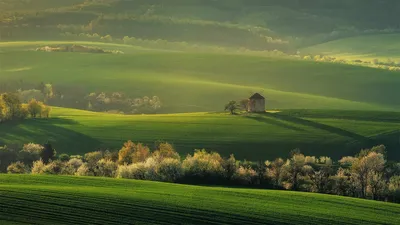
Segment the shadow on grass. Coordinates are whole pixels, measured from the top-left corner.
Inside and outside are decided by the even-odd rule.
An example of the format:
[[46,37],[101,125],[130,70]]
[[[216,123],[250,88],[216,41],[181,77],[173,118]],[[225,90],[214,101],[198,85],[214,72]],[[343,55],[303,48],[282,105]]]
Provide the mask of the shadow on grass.
[[81,154],[84,148],[84,152],[94,151],[99,148],[104,147],[101,141],[89,136],[73,130],[74,126],[81,126],[77,122],[69,119],[59,118],[51,118],[49,119],[29,119],[17,122],[7,122],[0,125],[0,145],[10,145],[18,147],[22,146],[24,144],[32,142],[42,144],[48,141],[50,141],[58,153]]
[[400,123],[400,112],[373,111],[367,111],[345,110],[317,110],[300,109],[296,110],[286,110],[277,114],[282,115],[290,116],[298,118],[306,118],[327,119],[338,119],[359,121],[380,122]]
[[372,137],[373,141],[376,143],[385,145],[387,149],[387,158],[391,160],[400,160],[400,150],[399,152],[400,146],[400,129],[395,131],[385,133]]
[[254,120],[260,122],[288,129],[295,131],[304,131],[306,130],[299,128],[301,127],[294,126],[286,123],[280,122],[280,121],[270,117],[272,117],[271,115],[273,114],[266,113],[264,114],[248,114],[244,117],[246,118]]
[[357,141],[365,143],[365,142],[369,142],[369,138],[363,136],[343,129],[323,124],[308,120],[300,118],[282,114],[276,113],[268,113],[271,117],[284,121],[302,125],[304,126],[313,127],[313,128],[322,130],[342,136],[351,138]]

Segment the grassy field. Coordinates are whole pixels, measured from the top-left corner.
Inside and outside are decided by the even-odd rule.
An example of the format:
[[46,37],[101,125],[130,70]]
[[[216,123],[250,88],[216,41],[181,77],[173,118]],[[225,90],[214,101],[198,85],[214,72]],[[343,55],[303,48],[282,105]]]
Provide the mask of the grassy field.
[[0,223],[5,225],[12,224],[140,224],[168,224],[172,221],[181,224],[305,224],[399,224],[400,205],[357,199],[308,193],[281,191],[191,186],[141,181],[53,176],[11,175],[0,175]]
[[398,41],[400,37],[400,34],[381,34],[379,35],[372,35],[358,36],[350,38],[341,39],[317,45],[301,50],[302,53],[322,54],[339,58],[357,60],[357,59],[364,60],[370,60],[377,59],[384,62],[390,59],[400,63],[400,44]]
[[[227,45],[239,47],[251,47],[257,49],[282,49],[301,43],[320,43],[328,37],[340,37],[352,35],[368,30],[379,30],[398,27],[398,16],[399,3],[390,1],[388,2],[374,1],[367,5],[359,6],[365,3],[361,0],[341,1],[334,3],[330,0],[323,0],[306,3],[301,2],[268,0],[260,1],[234,1],[229,0],[207,1],[190,0],[180,1],[151,0],[151,2],[140,0],[98,0],[94,1],[74,0],[55,1],[51,0],[0,0],[0,29],[4,28],[3,36],[9,40],[16,40],[34,37],[46,38],[50,35],[54,36],[66,30],[57,26],[75,26],[69,32],[79,33],[88,31],[104,35],[109,34],[115,37],[131,36],[154,40],[161,39],[175,41],[183,41],[195,43],[206,43],[214,45]],[[270,38],[283,40],[289,42],[289,46],[271,45]],[[8,22],[13,23],[14,32],[9,34]],[[99,25],[96,21],[101,16],[102,21]],[[90,29],[85,28],[93,21],[90,25]]]
[[143,142],[154,148],[155,141],[167,141],[175,145],[177,151],[183,155],[190,153],[195,149],[205,148],[216,151],[225,156],[234,153],[237,158],[254,160],[267,159],[273,159],[277,157],[287,157],[291,149],[300,148],[305,154],[318,155],[325,155],[336,158],[347,155],[353,155],[364,147],[371,147],[378,144],[386,144],[388,148],[389,158],[393,160],[400,159],[399,149],[400,121],[400,113],[355,111],[301,110],[287,110],[277,113],[268,113],[264,115],[243,115],[233,116],[222,113],[197,113],[154,115],[142,115],[130,116],[96,113],[71,109],[53,108],[52,119],[31,119],[18,123],[5,123],[0,126],[0,144],[20,144],[32,142],[43,143],[50,140],[59,153],[81,154],[101,148],[119,149],[125,141],[129,139],[136,142]]
[[[163,103],[162,113],[191,112],[220,112],[229,100],[247,98],[253,92],[260,92],[267,97],[267,109],[327,109],[304,115],[286,115],[287,111],[276,114],[231,117],[225,114],[209,113],[175,114],[151,116],[120,116],[105,114],[96,114],[79,110],[55,109],[51,120],[29,120],[19,124],[9,123],[0,125],[0,144],[21,144],[29,142],[42,143],[51,140],[60,153],[81,154],[101,148],[119,149],[123,142],[129,139],[153,146],[156,141],[172,142],[183,155],[199,148],[217,151],[226,156],[233,153],[239,158],[257,160],[265,158],[285,157],[293,148],[300,148],[305,154],[326,155],[336,158],[346,155],[353,155],[362,148],[378,144],[388,144],[390,157],[399,159],[400,155],[396,150],[399,146],[399,114],[378,111],[397,111],[400,107],[399,93],[400,73],[356,66],[326,63],[320,63],[284,58],[233,54],[160,51],[125,45],[85,42],[75,43],[125,51],[122,55],[71,53],[49,53],[29,51],[43,45],[73,44],[73,42],[38,41],[34,42],[0,42],[0,81],[14,81],[33,83],[45,82],[84,91],[85,93],[105,91],[110,92],[121,91],[133,97],[158,95]],[[369,110],[365,111],[341,111],[337,110]]]
[[247,98],[251,93],[260,92],[266,96],[268,109],[283,108],[302,108],[376,110],[400,110],[400,99],[396,97],[400,92],[400,73],[356,66],[309,62],[293,59],[233,54],[169,52],[143,49],[125,45],[90,43],[77,43],[95,45],[103,48],[121,50],[127,53],[122,55],[63,53],[49,53],[28,51],[39,46],[60,44],[64,42],[2,42],[0,46],[0,82],[13,80],[31,83],[47,82],[55,85],[79,88],[89,93],[93,91],[122,91],[133,97],[158,95],[164,105],[163,112],[179,112],[220,111],[228,100]]

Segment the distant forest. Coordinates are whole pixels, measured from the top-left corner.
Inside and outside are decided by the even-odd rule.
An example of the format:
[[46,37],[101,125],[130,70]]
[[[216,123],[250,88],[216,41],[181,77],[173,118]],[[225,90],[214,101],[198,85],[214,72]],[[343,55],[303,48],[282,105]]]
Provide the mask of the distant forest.
[[126,36],[148,40],[163,40],[173,42],[187,42],[191,44],[197,44],[230,47],[238,47],[255,50],[278,50],[288,52],[293,52],[299,47],[350,36],[375,33],[391,33],[398,32],[400,28],[400,1],[394,0],[378,0],[365,2],[364,0],[212,0],[66,0],[62,1],[46,0],[0,0],[0,36],[2,40],[51,39],[63,39],[62,33],[108,35],[120,39]]

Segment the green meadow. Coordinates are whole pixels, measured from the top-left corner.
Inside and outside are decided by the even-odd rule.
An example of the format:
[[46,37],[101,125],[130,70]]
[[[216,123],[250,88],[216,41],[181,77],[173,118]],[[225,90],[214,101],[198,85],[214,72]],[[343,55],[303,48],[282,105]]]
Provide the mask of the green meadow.
[[271,159],[278,157],[287,157],[290,151],[299,147],[305,154],[325,156],[336,158],[356,154],[361,148],[365,148],[380,144],[387,144],[389,157],[392,160],[400,158],[398,150],[399,142],[400,113],[365,111],[317,110],[286,110],[262,114],[245,114],[233,116],[226,113],[195,113],[152,115],[135,115],[131,116],[99,113],[71,109],[53,108],[51,119],[30,119],[20,123],[14,122],[5,123],[0,126],[0,142],[9,145],[33,142],[40,143],[50,140],[59,153],[81,154],[98,149],[106,149],[119,150],[126,140],[144,143],[154,148],[157,141],[166,141],[172,143],[183,157],[188,153],[192,153],[194,149],[204,149],[216,151],[226,157],[233,153],[237,158],[250,160]]
[[308,53],[325,55],[345,59],[358,60],[372,60],[377,59],[381,61],[385,62],[389,59],[393,60],[396,62],[400,62],[400,45],[399,41],[400,35],[398,34],[382,34],[376,35],[367,35],[359,36],[348,38],[340,39],[316,45],[300,50],[303,54]]
[[[29,118],[19,121],[1,121],[0,126],[0,146],[6,145],[18,150],[26,143],[44,144],[49,140],[58,154],[82,155],[96,150],[119,150],[125,141],[141,142],[154,149],[159,142],[169,142],[183,158],[197,149],[219,152],[224,158],[233,153],[238,160],[262,161],[288,157],[292,150],[298,149],[306,155],[331,157],[335,161],[344,156],[355,156],[361,149],[383,144],[387,147],[385,170],[370,172],[366,188],[370,190],[375,179],[383,181],[379,198],[361,195],[356,171],[352,166],[345,195],[369,197],[382,200],[393,198],[396,180],[385,180],[386,176],[395,178],[394,162],[400,159],[400,71],[395,71],[400,63],[399,20],[400,2],[381,0],[372,1],[367,4],[361,0],[278,1],[274,0],[95,0],[0,0],[0,92],[11,92],[17,89],[40,89],[40,83],[51,84],[57,94],[53,104],[50,118]],[[400,224],[400,205],[383,202],[313,193],[211,186],[194,186],[146,181],[87,177],[0,174],[0,224],[192,224],[316,224]],[[93,92],[124,93],[123,107],[131,108],[131,99],[158,96],[162,107],[153,115],[126,115],[85,111],[93,106],[81,98]],[[266,97],[266,113],[230,115],[222,110],[229,101],[246,99],[257,92]],[[61,46],[74,44],[95,47],[124,54],[106,54],[67,52],[41,52],[34,49],[46,46]],[[300,59],[300,55],[320,55],[344,59],[346,63],[319,62]],[[325,193],[340,193],[327,191],[341,188],[339,178],[330,174]],[[325,171],[315,163],[314,174],[305,175],[309,182]],[[249,172],[237,170],[235,175],[252,176]],[[284,180],[295,183],[299,177]],[[9,172],[19,169],[15,163]],[[311,185],[307,191],[316,192]],[[281,183],[277,188],[287,188]]]
[[400,224],[400,206],[395,204],[342,197],[308,193],[281,191],[212,187],[191,186],[143,181],[121,180],[111,179],[53,176],[9,175],[0,175],[0,223],[5,225],[12,224],[108,224],[169,224],[173,221],[184,224],[316,224]]
[[[36,84],[44,82],[88,93],[121,91],[132,97],[159,95],[163,105],[161,112],[168,114],[124,116],[60,108],[54,108],[50,120],[27,120],[21,123],[7,123],[0,126],[0,143],[10,145],[31,142],[43,143],[49,140],[54,144],[59,153],[81,154],[98,149],[119,149],[126,139],[145,143],[152,147],[159,141],[167,141],[173,144],[182,155],[204,148],[218,152],[225,156],[234,153],[237,158],[255,160],[287,156],[292,149],[299,148],[306,154],[317,155],[326,155],[336,158],[346,155],[353,155],[361,149],[384,143],[389,147],[389,156],[396,160],[400,155],[395,150],[399,145],[398,139],[400,114],[387,112],[399,110],[400,100],[396,97],[399,93],[400,73],[349,65],[305,61],[284,57],[275,57],[245,54],[211,53],[164,51],[127,45],[90,42],[39,41],[35,42],[0,42],[1,60],[0,81],[11,81]],[[232,99],[240,100],[248,97],[255,92],[261,92],[267,99],[267,109],[279,112],[262,115],[249,115],[231,116],[221,112],[225,104]],[[48,45],[54,46],[74,43],[98,47],[109,50],[120,50],[126,54],[91,54],[87,53],[35,52],[35,48]],[[320,109],[316,110],[291,110],[287,109]]]
[[133,97],[151,96],[156,95],[162,100],[164,113],[210,111],[221,111],[228,101],[248,98],[253,92],[261,92],[267,99],[267,109],[299,108],[320,109],[395,110],[399,109],[400,100],[396,97],[400,92],[400,77],[398,72],[346,65],[303,61],[291,58],[275,57],[267,57],[244,54],[177,52],[144,49],[125,45],[75,42],[79,44],[89,44],[106,49],[123,50],[125,54],[116,55],[112,54],[54,53],[31,51],[39,46],[48,45],[58,45],[72,42],[0,42],[0,60],[1,64],[0,81],[14,81],[37,84],[43,82],[84,91],[86,93],[103,91],[108,92],[121,91]]

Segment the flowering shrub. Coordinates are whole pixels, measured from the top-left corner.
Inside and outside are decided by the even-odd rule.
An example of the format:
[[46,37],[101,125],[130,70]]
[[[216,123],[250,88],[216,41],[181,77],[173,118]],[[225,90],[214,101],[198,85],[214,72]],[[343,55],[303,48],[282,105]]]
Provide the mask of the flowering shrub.
[[75,174],[75,175],[80,176],[94,176],[94,173],[91,171],[90,171],[88,166],[87,163],[82,164],[79,168],[78,168],[76,173]]
[[224,170],[222,164],[223,159],[221,157],[218,153],[209,153],[204,150],[196,150],[193,156],[189,155],[185,159],[182,164],[182,167],[184,171],[186,176],[195,177],[202,179],[206,179],[209,178],[213,179],[217,179],[224,176]]
[[102,159],[97,162],[97,165],[95,173],[97,176],[110,177],[115,177],[117,173],[118,166],[117,163],[110,160],[109,160]]
[[237,182],[241,184],[247,185],[248,184],[254,184],[258,175],[256,171],[251,168],[246,168],[242,166],[240,166],[236,171],[236,172],[233,177],[233,179]]
[[160,162],[158,168],[157,173],[161,181],[170,182],[174,182],[178,180],[183,176],[184,172],[182,168],[181,162],[177,159],[171,158],[167,158]]
[[18,162],[10,164],[7,168],[7,172],[11,174],[23,174],[27,173],[27,169],[24,163],[20,162]]
[[31,173],[34,174],[43,174],[44,172],[45,165],[43,161],[41,160],[33,162],[33,165]]

